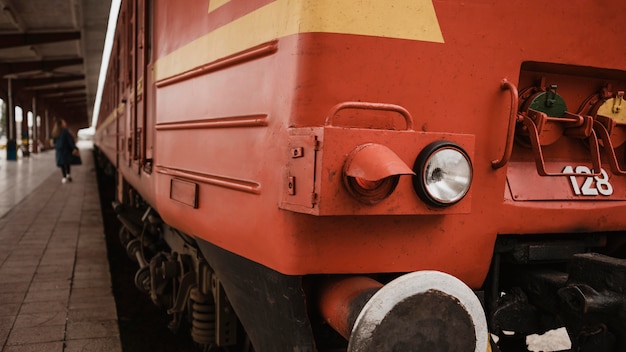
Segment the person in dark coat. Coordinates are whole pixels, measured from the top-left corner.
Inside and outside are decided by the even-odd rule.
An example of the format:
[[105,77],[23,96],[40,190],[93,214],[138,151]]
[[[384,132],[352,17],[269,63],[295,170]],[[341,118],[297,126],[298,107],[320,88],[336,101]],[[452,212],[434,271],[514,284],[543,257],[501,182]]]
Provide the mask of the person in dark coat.
[[62,119],[56,121],[52,130],[51,134],[54,142],[56,154],[56,165],[61,168],[63,177],[62,179],[62,183],[71,182],[70,167],[73,152],[76,148],[74,138],[67,128],[66,122]]

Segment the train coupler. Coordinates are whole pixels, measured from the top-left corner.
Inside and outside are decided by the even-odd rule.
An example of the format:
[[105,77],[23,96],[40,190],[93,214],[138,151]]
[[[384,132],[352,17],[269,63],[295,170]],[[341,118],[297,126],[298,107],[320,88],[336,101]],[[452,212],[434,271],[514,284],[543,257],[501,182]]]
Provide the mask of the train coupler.
[[568,280],[566,286],[558,290],[558,294],[562,301],[562,312],[572,343],[573,350],[583,351],[621,351],[626,350],[626,260],[614,258],[594,253],[576,254],[570,263]]

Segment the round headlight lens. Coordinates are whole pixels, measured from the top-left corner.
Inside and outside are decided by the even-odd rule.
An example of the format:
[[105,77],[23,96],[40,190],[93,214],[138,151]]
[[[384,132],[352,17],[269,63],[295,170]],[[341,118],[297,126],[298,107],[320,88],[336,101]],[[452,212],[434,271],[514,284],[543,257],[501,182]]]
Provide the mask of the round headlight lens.
[[467,193],[470,187],[472,180],[472,166],[468,155],[461,147],[453,143],[446,141],[439,141],[431,144],[422,150],[415,163],[414,168],[416,175],[413,181],[415,189],[419,197],[430,205],[442,207],[453,205],[462,199]]

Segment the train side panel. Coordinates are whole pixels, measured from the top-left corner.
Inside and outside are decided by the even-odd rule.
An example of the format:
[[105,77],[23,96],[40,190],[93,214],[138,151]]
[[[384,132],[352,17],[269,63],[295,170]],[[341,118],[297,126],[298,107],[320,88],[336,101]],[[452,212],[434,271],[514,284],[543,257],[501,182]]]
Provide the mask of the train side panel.
[[[353,26],[343,24],[344,5],[302,3],[292,6],[283,1],[273,1],[253,10],[224,12],[235,18],[182,45],[170,38],[172,31],[163,31],[163,55],[156,62],[158,166],[158,207],[166,221],[189,233],[285,273],[405,271],[436,267],[452,273],[479,287],[488,270],[490,253],[498,232],[508,233],[513,222],[499,222],[506,214],[502,199],[506,189],[506,169],[492,170],[491,161],[498,158],[504,145],[510,107],[508,94],[499,88],[502,78],[516,80],[525,61],[569,63],[596,66],[593,54],[605,49],[611,39],[605,37],[588,44],[575,58],[562,56],[568,42],[600,30],[600,20],[573,32],[567,25],[567,15],[551,22],[547,30],[563,39],[556,44],[535,43],[533,34],[517,39],[518,46],[536,48],[530,56],[524,51],[504,50],[516,32],[509,24],[516,15],[496,4],[489,8],[483,3],[463,6],[464,14],[472,14],[460,22],[458,9],[446,3],[432,3],[420,20],[435,19],[437,23],[424,29],[433,36],[406,38],[383,26],[365,30],[358,26],[361,13],[352,13]],[[352,217],[342,210],[317,219],[279,210],[289,175],[290,129],[301,127],[324,127],[328,113],[337,103],[356,101],[397,104],[411,112],[415,129],[442,139],[444,131],[475,136],[476,146],[471,151],[476,172],[470,206],[461,202],[448,210],[428,209],[434,217],[405,215],[423,213],[413,203],[419,202],[409,182],[401,182],[392,197],[402,198],[411,210],[402,213],[378,212],[386,218]],[[570,210],[574,216],[560,212],[562,220],[554,227],[566,232],[583,227],[597,216],[588,210],[599,207],[593,200]],[[348,122],[374,129],[402,129],[402,117],[365,113]],[[603,54],[603,66],[623,69],[616,50]],[[336,264],[326,256],[354,243],[365,243],[346,254]],[[378,21],[387,23],[415,5],[409,1]],[[623,226],[618,217],[611,217],[604,229],[617,230]],[[403,156],[406,164],[412,166],[420,146]],[[290,34],[290,24],[300,22],[303,33]],[[593,16],[608,19],[614,15],[602,8]],[[168,14],[185,11],[168,3]],[[610,211],[616,214],[623,210],[622,205],[612,204]],[[251,25],[256,27],[251,40],[245,36]],[[320,193],[320,208],[331,199]],[[441,256],[458,258],[454,263],[440,261]],[[339,181],[332,192],[346,192]],[[200,160],[191,150],[207,151]],[[378,250],[380,236],[386,238],[383,250]],[[351,207],[368,208],[354,199]],[[206,14],[209,19],[219,14],[217,9]],[[363,263],[362,257],[382,258]],[[378,6],[363,2],[362,8]],[[341,174],[339,169],[322,172]],[[390,223],[397,231],[388,233]],[[538,22],[544,14],[533,15]],[[258,229],[270,229],[259,235]],[[537,215],[547,213],[538,208]]]
[[[608,352],[626,345],[626,339],[614,340],[625,328],[608,312],[596,320],[581,305],[595,306],[594,297],[623,297],[618,288],[598,285],[583,274],[585,267],[601,276],[622,269],[626,203],[626,117],[622,105],[626,82],[626,65],[619,44],[623,39],[617,1],[603,6],[589,0],[576,0],[546,8],[546,4],[528,2],[409,0],[393,1],[269,0],[191,1],[124,1],[105,102],[96,144],[118,170],[118,200],[143,212],[143,228],[155,241],[144,244],[144,231],[138,244],[147,248],[167,245],[142,262],[139,250],[138,285],[171,311],[176,323],[186,308],[190,317],[212,305],[229,312],[231,302],[254,347],[260,350],[323,350],[326,323],[352,345],[376,340],[351,336],[356,316],[366,315],[368,299],[393,290],[395,279],[409,286],[406,272],[426,272],[426,281],[447,282],[447,276],[429,276],[434,271],[450,274],[474,290],[482,291],[492,332],[514,331],[528,335],[566,324],[576,348],[593,345],[580,339],[591,330]],[[442,150],[456,156],[438,165],[431,163]],[[485,350],[482,332],[476,332],[476,350]],[[231,346],[219,337],[203,345]],[[233,322],[215,316],[216,324],[222,328]],[[169,278],[178,297],[168,297]],[[615,256],[597,258],[592,251]],[[472,316],[470,326],[483,326]],[[410,301],[421,294],[411,290]],[[584,26],[572,21],[585,17]],[[125,240],[139,241],[136,233]]]
[[125,2],[121,6],[117,27],[106,79],[95,141],[96,147],[116,166],[121,180],[117,198],[127,202],[130,196],[127,185],[135,188],[149,204],[155,205],[154,186],[152,175],[154,140],[154,120],[148,116],[153,113],[154,97],[153,80],[150,71],[149,61],[152,50],[152,23],[150,19],[152,12],[151,2],[142,0]]

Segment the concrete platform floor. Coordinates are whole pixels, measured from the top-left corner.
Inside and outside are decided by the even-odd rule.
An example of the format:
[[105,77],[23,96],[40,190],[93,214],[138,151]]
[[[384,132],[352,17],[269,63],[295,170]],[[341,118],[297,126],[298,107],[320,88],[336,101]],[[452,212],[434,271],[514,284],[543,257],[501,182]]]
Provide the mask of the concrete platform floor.
[[54,163],[54,150],[13,161],[6,161],[6,150],[0,158],[0,352],[44,351],[121,351],[115,302],[112,291],[96,178],[91,150],[81,149],[83,165],[72,167],[72,183],[61,184],[61,172]]

